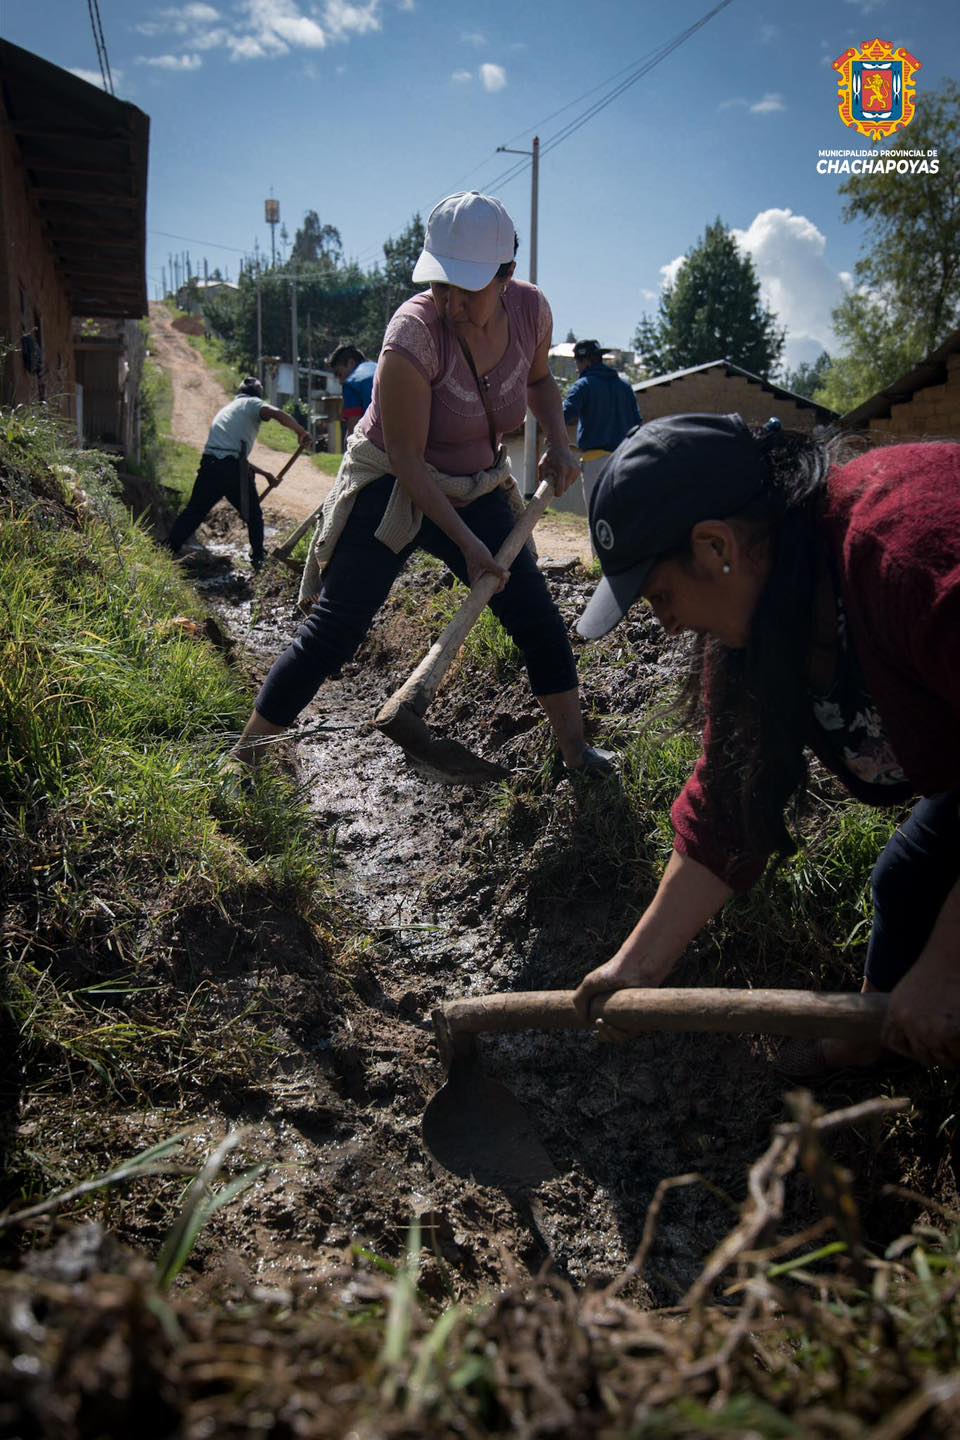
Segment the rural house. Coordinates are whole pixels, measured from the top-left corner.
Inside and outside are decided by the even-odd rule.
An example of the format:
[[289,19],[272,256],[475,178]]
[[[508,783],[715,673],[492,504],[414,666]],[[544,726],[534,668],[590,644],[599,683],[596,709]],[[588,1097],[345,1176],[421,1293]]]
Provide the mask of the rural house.
[[748,424],[761,424],[773,417],[778,417],[785,427],[800,430],[811,430],[818,426],[832,423],[837,417],[834,412],[746,370],[730,361],[721,359],[637,383],[633,387],[644,421],[682,413],[739,413]]
[[843,417],[843,428],[867,431],[870,435],[898,440],[917,437],[960,438],[960,329],[953,331],[941,345],[916,366]]
[[19,47],[0,40],[0,400],[9,405],[46,401],[76,419],[82,442],[136,450],[136,394],[132,380],[138,378],[139,327],[129,324],[147,313],[145,230],[149,119],[140,110]]

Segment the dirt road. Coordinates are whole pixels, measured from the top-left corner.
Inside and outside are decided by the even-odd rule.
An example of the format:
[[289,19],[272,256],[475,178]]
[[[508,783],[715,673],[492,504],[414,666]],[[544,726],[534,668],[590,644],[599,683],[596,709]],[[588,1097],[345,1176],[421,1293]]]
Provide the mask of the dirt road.
[[[172,318],[164,305],[150,304],[151,348],[154,357],[171,378],[173,389],[172,427],[174,438],[199,449],[205,444],[212,417],[231,398],[184,335],[173,328]],[[294,464],[279,487],[270,494],[263,507],[268,523],[283,520],[301,521],[318,506],[332,487],[334,481],[303,455]],[[270,448],[258,441],[250,459],[264,469],[276,474],[289,457],[282,452]]]
[[[150,304],[151,348],[154,357],[171,378],[173,389],[172,426],[174,438],[199,449],[204,445],[213,415],[231,398],[184,335],[174,329],[169,312],[164,305]],[[332,487],[333,480],[318,469],[307,457],[298,458],[279,488],[270,493],[263,506],[267,523],[284,529],[287,521],[300,522],[316,509]],[[589,564],[591,556],[586,523],[571,515],[547,516],[537,525],[536,540],[542,561],[561,566],[577,559]],[[289,457],[258,442],[251,457],[254,463],[275,474]]]

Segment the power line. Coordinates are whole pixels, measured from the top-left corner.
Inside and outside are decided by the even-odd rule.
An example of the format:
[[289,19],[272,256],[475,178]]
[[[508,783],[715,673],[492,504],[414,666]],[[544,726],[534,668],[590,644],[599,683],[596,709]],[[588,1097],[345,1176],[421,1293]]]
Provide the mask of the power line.
[[188,243],[206,246],[210,248],[217,248],[241,254],[248,254],[247,249],[205,240],[155,229],[150,229],[149,234],[169,238],[174,238]]
[[98,0],[87,0],[88,11],[104,90],[112,96],[115,92],[99,9]]
[[[540,159],[602,110],[627,89],[647,74],[730,4],[733,0],[721,0],[712,9],[674,38],[649,51],[626,67],[614,73],[546,117],[521,131],[505,143],[508,148],[513,142],[537,130],[599,90],[609,86],[612,81],[620,81],[601,98],[540,145]],[[484,191],[491,192],[506,185],[530,168],[530,160],[526,158],[512,164],[492,181],[484,182]],[[482,161],[463,176],[458,184],[481,168],[488,161]],[[377,252],[369,251],[358,257],[360,264]]]
[[[685,30],[645,57],[610,91],[544,142],[540,151],[541,159],[606,107],[682,45],[719,13],[730,5],[733,0],[722,0]],[[526,159],[512,165],[499,176],[486,184],[486,188],[492,191],[507,184],[529,168],[530,161]]]

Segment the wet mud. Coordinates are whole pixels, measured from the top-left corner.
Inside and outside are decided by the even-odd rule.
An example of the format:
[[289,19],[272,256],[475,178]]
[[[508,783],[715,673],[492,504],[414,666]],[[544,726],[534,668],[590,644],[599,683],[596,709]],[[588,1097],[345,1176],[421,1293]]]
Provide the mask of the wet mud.
[[[687,1289],[743,1196],[746,1164],[767,1144],[770,1126],[785,1116],[783,1089],[761,1043],[713,1036],[649,1036],[620,1047],[578,1033],[484,1037],[478,1051],[484,1075],[516,1097],[531,1128],[533,1158],[544,1156],[538,1184],[487,1186],[440,1166],[425,1143],[421,1118],[447,1077],[432,1034],[431,1010],[445,999],[500,990],[566,988],[613,952],[641,909],[653,882],[643,847],[618,852],[619,808],[628,803],[616,787],[579,787],[556,773],[547,727],[520,674],[493,681],[487,668],[455,668],[427,716],[431,725],[511,769],[516,785],[473,790],[430,783],[408,766],[399,750],[372,727],[372,716],[420,658],[432,638],[421,617],[429,596],[448,583],[437,571],[412,569],[403,577],[356,660],[322,690],[273,761],[290,769],[309,805],[336,896],[358,929],[356,948],[332,978],[274,915],[278,965],[288,976],[284,1023],[301,1057],[281,1077],[252,1074],[220,1107],[228,1120],[252,1126],[244,1157],[272,1163],[266,1177],[212,1224],[196,1255],[207,1280],[238,1263],[268,1284],[321,1275],[354,1244],[395,1260],[402,1253],[411,1217],[420,1218],[428,1254],[422,1285],[442,1296],[484,1293],[514,1267],[535,1272],[547,1261],[579,1286],[618,1275],[634,1253],[655,1188],[665,1177],[696,1171],[709,1183],[675,1191],[666,1205],[638,1301],[670,1305]],[[295,577],[279,565],[254,578],[244,560],[243,538],[231,514],[217,512],[184,565],[210,609],[223,647],[255,688],[298,624]],[[583,693],[592,725],[607,738],[661,693],[665,671],[657,630],[641,616],[583,670]],[[582,569],[567,567],[550,578],[562,610],[572,622],[591,586]],[[878,1177],[900,1179],[896,1158],[867,1154],[864,1194],[878,1189]],[[696,950],[677,972],[677,984],[702,983]],[[876,1093],[876,1082],[854,1080],[830,1100]],[[750,982],[731,958],[724,983]],[[650,816],[650,855],[656,846],[657,817]],[[219,964],[212,939],[205,963]],[[472,1107],[464,1101],[467,1140]]]

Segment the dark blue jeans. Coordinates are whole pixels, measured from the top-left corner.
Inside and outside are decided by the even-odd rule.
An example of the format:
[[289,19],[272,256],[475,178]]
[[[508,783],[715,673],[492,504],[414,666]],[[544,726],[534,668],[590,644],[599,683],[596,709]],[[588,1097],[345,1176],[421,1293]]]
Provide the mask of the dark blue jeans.
[[925,947],[947,895],[960,876],[960,790],[923,798],[886,845],[873,871],[872,883],[874,910],[873,926],[865,964],[865,978],[878,989],[889,993],[913,965]]
[[218,457],[203,453],[190,500],[174,523],[166,543],[173,552],[177,552],[221,499],[226,498],[246,520],[252,560],[258,563],[264,558],[264,520],[254,477],[246,461],[235,457]]
[[[272,666],[256,700],[256,711],[268,722],[287,727],[314,696],[325,679],[337,674],[356,651],[410,555],[419,547],[443,561],[458,579],[467,584],[467,570],[461,550],[426,516],[416,539],[397,555],[375,537],[395,480],[386,474],[360,492],[323,577],[323,585],[310,613],[297,632],[291,644]],[[562,693],[578,686],[576,668],[565,624],[529,549],[524,548],[513,563],[508,584],[489,604],[521,651],[535,695]],[[462,520],[494,554],[515,522],[502,490],[483,496],[459,512]]]

